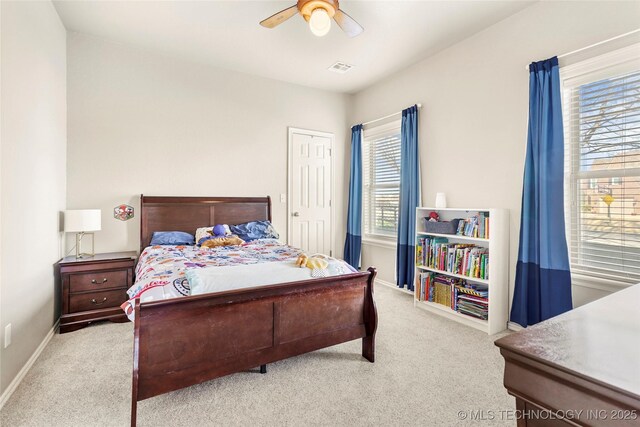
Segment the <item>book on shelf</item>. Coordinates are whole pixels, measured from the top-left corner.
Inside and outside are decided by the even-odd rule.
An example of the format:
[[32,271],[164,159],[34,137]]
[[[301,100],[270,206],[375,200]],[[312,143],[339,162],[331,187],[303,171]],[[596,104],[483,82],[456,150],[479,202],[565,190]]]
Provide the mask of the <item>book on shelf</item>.
[[460,292],[469,295],[482,298],[488,298],[488,291],[486,287],[478,289],[478,288],[477,284],[476,286],[466,286],[460,289]]
[[456,297],[457,297],[457,302],[456,306],[459,313],[463,314],[484,320],[488,320],[488,311],[489,305],[488,294],[488,290],[487,286],[473,285],[471,286],[459,287]]
[[483,247],[472,244],[450,243],[447,238],[439,237],[420,237],[416,244],[416,266],[421,267],[426,267],[473,278],[489,280],[489,252],[488,248]]
[[417,277],[415,289],[415,296],[418,301],[427,301],[445,306],[456,312],[476,318],[484,320],[488,320],[488,289],[486,286],[467,283],[465,279],[456,278],[433,272],[423,272]]
[[460,221],[456,233],[458,235],[476,238],[480,238],[489,239],[489,216],[487,212],[478,212],[478,213]]
[[454,309],[457,302],[456,295],[456,286],[465,284],[463,279],[455,278],[441,274],[430,272],[423,272],[417,277],[416,292],[416,298],[420,301],[427,301],[437,303]]

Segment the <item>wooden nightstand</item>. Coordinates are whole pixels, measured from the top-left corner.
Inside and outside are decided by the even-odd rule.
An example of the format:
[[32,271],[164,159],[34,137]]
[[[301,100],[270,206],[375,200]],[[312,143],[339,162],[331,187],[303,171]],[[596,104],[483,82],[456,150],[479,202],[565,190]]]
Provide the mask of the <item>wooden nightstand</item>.
[[109,320],[115,322],[128,321],[120,305],[128,299],[126,291],[133,283],[136,256],[136,252],[120,252],[114,253],[97,254],[92,258],[78,259],[71,257],[66,257],[58,263],[58,267],[62,286],[62,313],[60,321],[60,333],[70,332],[84,327],[93,322],[101,320]]

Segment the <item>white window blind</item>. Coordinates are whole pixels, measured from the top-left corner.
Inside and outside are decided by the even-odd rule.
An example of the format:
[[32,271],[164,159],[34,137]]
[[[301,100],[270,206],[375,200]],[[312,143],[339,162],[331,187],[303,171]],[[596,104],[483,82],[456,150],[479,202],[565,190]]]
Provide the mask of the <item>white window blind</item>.
[[627,55],[623,64],[617,63],[610,57],[603,57],[601,61],[591,61],[586,65],[577,65],[563,73],[563,100],[566,159],[567,232],[572,273],[632,283],[640,282],[640,61],[630,61]]
[[399,206],[400,166],[400,120],[394,122],[379,126],[365,129],[363,135],[363,213],[365,237],[396,239]]

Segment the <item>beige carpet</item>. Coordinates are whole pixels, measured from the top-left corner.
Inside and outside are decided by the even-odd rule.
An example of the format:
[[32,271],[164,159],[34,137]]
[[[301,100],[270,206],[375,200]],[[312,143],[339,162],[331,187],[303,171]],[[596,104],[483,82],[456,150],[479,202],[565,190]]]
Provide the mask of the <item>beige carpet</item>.
[[[377,285],[376,294],[379,316],[375,365],[360,357],[361,341],[355,341],[269,365],[266,376],[255,372],[240,373],[140,402],[138,409],[138,426],[263,425],[421,425],[425,426],[471,424],[459,421],[458,412],[471,410],[500,411],[514,408],[514,401],[502,386],[503,361],[492,341],[496,338],[413,307],[411,296]],[[1,412],[1,426],[125,426],[129,424],[132,352],[132,324],[101,323],[75,332],[55,336]],[[481,425],[493,425],[500,421],[490,421]],[[515,425],[514,421],[504,421],[503,425]]]

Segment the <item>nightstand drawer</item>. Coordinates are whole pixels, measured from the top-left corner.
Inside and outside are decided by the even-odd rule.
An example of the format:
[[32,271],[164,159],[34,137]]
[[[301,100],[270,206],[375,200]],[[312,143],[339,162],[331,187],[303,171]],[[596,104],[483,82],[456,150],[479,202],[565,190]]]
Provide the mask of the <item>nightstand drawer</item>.
[[131,287],[127,279],[128,270],[116,270],[114,271],[107,271],[103,272],[99,271],[81,274],[74,274],[70,275],[70,292],[73,293],[87,291],[92,291],[113,288]]
[[71,312],[77,312],[101,309],[105,308],[118,306],[128,299],[125,288],[108,291],[87,293],[81,294],[72,294],[69,298],[69,308]]

